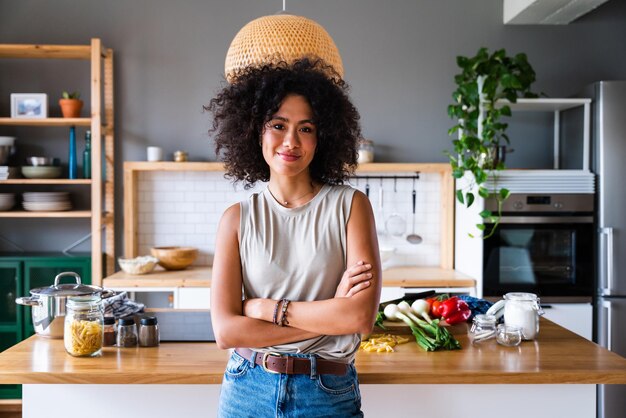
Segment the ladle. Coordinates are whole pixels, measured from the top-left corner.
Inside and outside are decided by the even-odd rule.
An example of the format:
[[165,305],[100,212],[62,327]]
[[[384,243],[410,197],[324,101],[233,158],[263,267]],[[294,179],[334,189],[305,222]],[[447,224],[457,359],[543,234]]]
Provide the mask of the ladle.
[[415,224],[416,202],[416,196],[415,183],[415,179],[413,179],[412,202],[412,233],[407,236],[407,241],[412,244],[420,244],[423,240],[421,236],[415,233]]

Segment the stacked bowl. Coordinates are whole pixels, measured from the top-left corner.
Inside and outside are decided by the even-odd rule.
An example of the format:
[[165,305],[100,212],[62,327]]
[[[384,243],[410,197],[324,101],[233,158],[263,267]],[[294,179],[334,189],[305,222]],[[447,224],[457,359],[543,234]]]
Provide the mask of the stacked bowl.
[[0,193],[0,211],[8,211],[12,209],[14,207],[15,203],[15,194],[13,193]]
[[72,209],[72,205],[69,199],[69,192],[25,192],[23,195],[23,200],[22,204],[24,209],[28,211],[64,211]]
[[62,175],[62,167],[60,167],[60,161],[58,158],[42,157],[28,157],[26,160],[27,165],[22,166],[22,175],[27,178],[35,179],[58,178]]

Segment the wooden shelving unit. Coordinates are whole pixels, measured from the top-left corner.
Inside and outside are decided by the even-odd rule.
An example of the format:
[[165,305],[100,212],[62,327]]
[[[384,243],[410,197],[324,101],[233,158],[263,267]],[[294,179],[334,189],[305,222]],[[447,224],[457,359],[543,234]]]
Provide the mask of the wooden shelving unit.
[[[454,267],[454,180],[451,174],[451,166],[447,163],[369,163],[358,165],[357,174],[368,173],[405,173],[409,172],[436,173],[440,176],[441,188],[441,258],[440,269],[449,270]],[[190,171],[217,172],[224,171],[224,164],[217,162],[124,162],[124,229],[125,257],[130,258],[137,256],[137,223],[137,186],[139,173],[149,171]]]
[[[32,212],[17,210],[0,213],[0,218],[91,218],[91,237],[92,283],[99,286],[102,282],[102,277],[113,273],[115,264],[114,249],[114,126],[113,99],[113,49],[103,47],[100,39],[94,38],[89,45],[44,45],[0,44],[0,58],[57,59],[74,59],[90,61],[91,96],[90,109],[90,117],[78,118],[16,119],[0,116],[0,125],[9,126],[57,127],[81,126],[89,127],[92,134],[92,147],[91,163],[92,179],[15,179],[0,181],[0,185],[77,185],[90,186],[91,196],[90,210],[78,210],[54,212]],[[104,249],[102,245],[103,227],[105,242]]]
[[55,184],[62,185],[84,185],[93,183],[91,179],[9,179],[0,181],[0,184],[10,184],[33,185],[51,185]]
[[3,117],[0,120],[0,125],[17,126],[45,126],[49,127],[70,126],[91,126],[91,118],[56,118],[34,119],[18,119]]
[[0,218],[89,218],[92,216],[92,212],[89,210],[82,210],[60,211],[35,211],[16,210],[12,211],[0,212]]

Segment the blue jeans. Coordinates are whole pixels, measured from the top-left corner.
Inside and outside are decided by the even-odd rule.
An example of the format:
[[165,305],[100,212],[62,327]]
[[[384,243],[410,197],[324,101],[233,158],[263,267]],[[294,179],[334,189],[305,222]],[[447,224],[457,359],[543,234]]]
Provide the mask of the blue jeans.
[[[221,387],[218,418],[265,418],[274,417],[279,418],[304,417],[308,418],[319,417],[363,417],[361,410],[361,399],[356,371],[353,364],[348,365],[348,371],[344,376],[328,375],[316,375],[314,371],[310,374],[276,374],[267,372],[260,366],[233,352],[226,367]],[[311,358],[311,355],[298,354],[292,356]]]

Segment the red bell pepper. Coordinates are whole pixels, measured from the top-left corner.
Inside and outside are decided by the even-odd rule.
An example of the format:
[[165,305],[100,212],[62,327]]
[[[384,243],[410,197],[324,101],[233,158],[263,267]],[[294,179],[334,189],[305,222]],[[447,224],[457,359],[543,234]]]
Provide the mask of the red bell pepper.
[[466,321],[471,315],[471,311],[469,307],[466,302],[462,300],[457,297],[452,297],[442,302],[440,310],[441,316],[449,325],[454,325],[454,324]]

